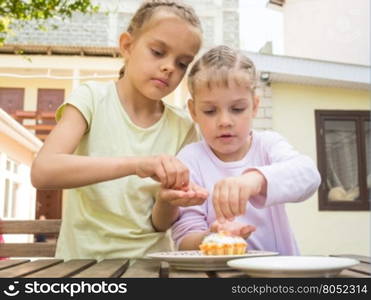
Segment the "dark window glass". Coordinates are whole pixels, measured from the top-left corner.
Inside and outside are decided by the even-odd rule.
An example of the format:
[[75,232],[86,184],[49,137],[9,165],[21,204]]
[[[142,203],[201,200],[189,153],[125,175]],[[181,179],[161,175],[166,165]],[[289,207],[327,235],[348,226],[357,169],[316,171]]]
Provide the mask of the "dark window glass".
[[318,110],[314,113],[316,117],[317,149],[318,167],[321,173],[322,181],[319,191],[319,210],[369,210],[371,182],[370,123],[370,111],[336,111]]

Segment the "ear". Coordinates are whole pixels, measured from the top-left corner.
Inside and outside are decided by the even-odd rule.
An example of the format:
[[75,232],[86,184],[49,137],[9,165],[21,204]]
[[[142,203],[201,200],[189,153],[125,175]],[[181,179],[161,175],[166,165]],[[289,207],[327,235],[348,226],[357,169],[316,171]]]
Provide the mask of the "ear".
[[258,96],[254,95],[253,98],[253,117],[255,118],[258,111],[259,106],[260,102],[260,98]]
[[187,104],[188,106],[189,111],[194,122],[198,122],[197,121],[195,106],[195,101],[193,99],[189,99]]
[[131,51],[131,47],[133,43],[133,37],[130,33],[126,32],[123,32],[120,36],[119,44],[120,48],[120,52],[124,58],[125,60],[129,58]]

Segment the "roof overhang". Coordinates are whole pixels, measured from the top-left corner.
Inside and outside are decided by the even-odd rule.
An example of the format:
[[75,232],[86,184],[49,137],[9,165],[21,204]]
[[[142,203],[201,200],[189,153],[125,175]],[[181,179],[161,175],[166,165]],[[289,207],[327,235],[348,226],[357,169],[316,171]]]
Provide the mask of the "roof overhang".
[[0,47],[0,53],[9,54],[30,54],[59,55],[69,55],[92,56],[99,56],[118,57],[120,54],[119,49],[115,47],[76,46],[50,45],[38,45],[16,44],[6,44]]
[[308,85],[329,86],[345,88],[368,90],[370,89],[370,66],[367,66],[324,61],[302,58],[264,54],[259,53],[247,52],[247,54],[254,62],[260,74],[269,73],[269,80],[272,82],[283,82]]

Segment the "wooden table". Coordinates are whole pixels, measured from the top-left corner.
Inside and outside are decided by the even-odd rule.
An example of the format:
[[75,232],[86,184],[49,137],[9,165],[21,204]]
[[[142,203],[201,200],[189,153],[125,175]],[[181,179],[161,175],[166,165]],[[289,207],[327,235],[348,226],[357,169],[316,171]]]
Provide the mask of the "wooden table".
[[[37,259],[33,260],[25,259],[10,259],[0,261],[0,278],[12,278],[16,277],[33,278],[130,278],[241,278],[248,277],[243,273],[235,270],[225,271],[210,271],[206,272],[198,271],[187,271],[174,269],[167,262],[157,262],[145,259],[136,261],[130,264],[128,259],[108,259],[98,262],[96,260],[84,259],[80,259],[65,261],[58,259]],[[344,271],[338,276],[343,278],[346,277],[367,278],[371,278],[371,261],[370,257],[347,254],[342,255],[333,255],[340,257],[348,257],[358,259],[361,263]]]

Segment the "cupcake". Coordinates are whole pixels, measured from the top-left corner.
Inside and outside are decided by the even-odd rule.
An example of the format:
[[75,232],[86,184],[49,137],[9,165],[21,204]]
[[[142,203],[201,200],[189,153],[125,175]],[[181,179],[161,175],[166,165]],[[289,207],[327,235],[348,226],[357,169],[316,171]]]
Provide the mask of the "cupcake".
[[236,236],[232,236],[227,233],[224,232],[212,233],[206,236],[200,245],[200,249],[203,255],[241,255],[246,253],[247,245],[246,241],[242,237]]

